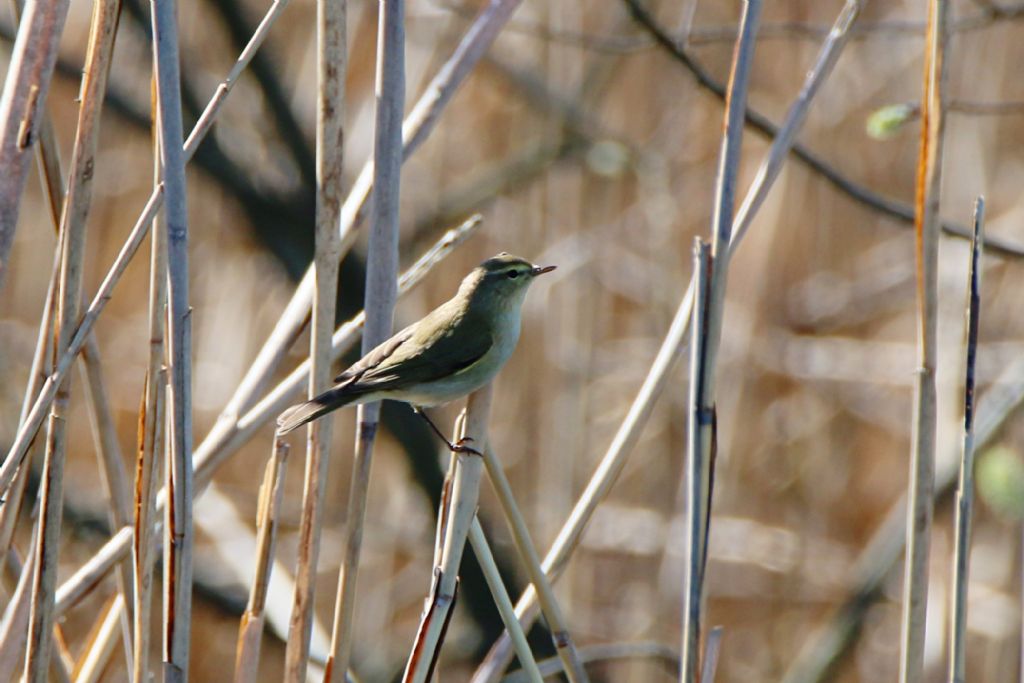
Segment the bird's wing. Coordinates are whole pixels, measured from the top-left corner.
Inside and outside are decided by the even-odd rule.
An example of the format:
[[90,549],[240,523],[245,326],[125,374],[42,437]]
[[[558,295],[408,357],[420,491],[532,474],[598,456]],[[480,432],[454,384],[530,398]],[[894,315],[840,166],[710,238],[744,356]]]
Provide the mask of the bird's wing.
[[411,338],[416,325],[410,325],[373,349],[352,365],[334,378],[334,383],[347,384],[356,382],[368,371],[377,367],[386,360],[404,343]]
[[338,377],[336,381],[346,384],[351,390],[361,393],[394,389],[441,379],[472,366],[490,350],[493,340],[489,332],[485,331],[467,335],[461,325],[443,326],[424,325],[420,323],[410,326],[376,348]]

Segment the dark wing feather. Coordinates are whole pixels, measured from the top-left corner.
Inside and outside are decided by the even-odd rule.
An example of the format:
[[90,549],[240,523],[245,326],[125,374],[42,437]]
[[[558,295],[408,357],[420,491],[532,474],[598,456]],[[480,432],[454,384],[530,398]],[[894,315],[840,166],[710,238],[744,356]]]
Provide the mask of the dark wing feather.
[[411,325],[380,344],[333,379],[335,383],[344,384],[352,383],[359,380],[365,372],[375,368],[393,354],[398,347],[411,338],[414,331],[415,325]]
[[[347,389],[355,393],[393,390],[441,379],[472,366],[487,354],[493,343],[488,325],[468,325],[469,321],[466,316],[452,316],[441,308],[435,311],[422,321],[407,328],[379,346],[338,377],[337,381],[345,383]],[[437,319],[453,321],[448,324],[436,324]]]

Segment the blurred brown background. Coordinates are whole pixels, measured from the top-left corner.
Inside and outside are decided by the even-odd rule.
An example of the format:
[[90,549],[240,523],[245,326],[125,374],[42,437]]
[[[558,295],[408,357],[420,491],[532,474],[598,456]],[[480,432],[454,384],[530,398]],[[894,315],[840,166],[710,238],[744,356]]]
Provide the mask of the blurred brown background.
[[[631,17],[624,2],[526,1],[443,115],[439,127],[403,169],[401,262],[408,265],[445,230],[476,209],[486,216],[483,230],[398,305],[396,328],[446,299],[473,264],[504,249],[560,268],[529,295],[519,349],[498,380],[491,434],[541,552],[548,548],[634,397],[690,278],[693,236],[708,234],[723,105]],[[914,349],[913,237],[908,224],[855,200],[791,157],[732,265],[719,378],[720,443],[710,550],[708,623],[724,626],[719,682],[781,680],[815,629],[832,619],[856,589],[853,564],[904,489],[908,464]],[[197,443],[204,436],[269,332],[311,256],[315,71],[315,3],[292,0],[251,70],[246,72],[189,172]],[[600,509],[557,589],[580,644],[648,640],[678,646],[682,587],[686,371],[683,359],[609,500]],[[388,431],[408,422],[408,408],[392,405],[373,471],[360,585],[354,668],[367,681],[388,681],[401,671],[429,584],[438,462],[448,462],[426,432]],[[916,120],[882,141],[864,130],[874,109],[920,98],[925,2],[869,2],[840,61],[815,102],[798,140],[844,176],[891,200],[912,199],[917,139]],[[125,0],[103,130],[88,242],[86,289],[94,292],[151,190],[148,7]],[[219,471],[213,492],[200,500],[193,675],[197,682],[230,676],[239,611],[244,604],[258,485],[272,432],[269,426]],[[975,525],[968,646],[971,681],[1019,680],[1021,536],[1011,473],[1024,432],[1012,418],[996,440],[1008,450],[978,456],[991,471]],[[948,120],[942,202],[943,217],[966,226],[976,194],[988,198],[988,233],[1023,243],[1024,107],[1006,106],[995,115],[953,111]],[[0,307],[0,446],[13,440],[55,242],[37,180],[31,177]],[[1024,7],[965,0],[953,3],[957,27],[949,63],[952,99],[986,103],[1024,101],[1020,70],[1024,55]],[[781,121],[842,1],[779,0],[766,3],[748,104],[776,122]],[[186,131],[266,9],[255,0],[207,0],[180,4]],[[97,327],[124,452],[131,455],[146,360],[148,266],[142,256],[134,262]],[[967,243],[944,237],[940,253],[939,459],[955,456],[959,438]],[[70,433],[63,578],[100,546],[110,529],[78,377]],[[991,253],[986,259],[978,373],[981,396],[1021,351],[1023,263]],[[897,675],[900,564],[861,604],[862,628],[821,681],[882,681]],[[726,80],[739,3],[685,0],[644,5],[715,79]],[[376,2],[350,1],[346,168],[352,180],[371,152]],[[408,8],[408,101],[410,106],[461,36],[480,3],[410,1]],[[353,411],[336,415],[317,612],[329,632],[351,462]],[[465,680],[500,626],[478,579],[468,578],[442,658],[442,680]],[[49,104],[65,158],[69,157],[90,3],[73,1]],[[942,678],[952,511],[948,498],[936,508],[926,666],[935,681]],[[286,568],[294,562],[302,484],[302,438],[294,438],[278,557]],[[494,545],[517,588],[526,581],[488,484],[480,504]],[[595,666],[596,681],[675,681],[672,667],[648,659]],[[343,269],[339,320],[361,307],[361,240]],[[64,624],[74,652],[114,581],[108,579]],[[741,197],[767,148],[765,137],[747,128],[740,181]],[[279,680],[284,646],[268,629],[261,669],[264,681]],[[118,647],[106,680],[126,680]],[[293,348],[287,371],[308,353],[305,336]],[[24,549],[30,529],[25,521],[16,540]],[[450,425],[457,405],[438,415]]]

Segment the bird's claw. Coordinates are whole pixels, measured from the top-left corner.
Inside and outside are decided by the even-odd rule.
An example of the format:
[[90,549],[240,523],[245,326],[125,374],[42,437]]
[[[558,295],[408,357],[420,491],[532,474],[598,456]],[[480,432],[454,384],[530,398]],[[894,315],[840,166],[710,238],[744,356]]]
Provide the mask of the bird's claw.
[[468,442],[472,442],[474,440],[470,437],[463,437],[453,444],[450,445],[452,451],[458,453],[473,454],[483,458],[483,453],[465,444]]

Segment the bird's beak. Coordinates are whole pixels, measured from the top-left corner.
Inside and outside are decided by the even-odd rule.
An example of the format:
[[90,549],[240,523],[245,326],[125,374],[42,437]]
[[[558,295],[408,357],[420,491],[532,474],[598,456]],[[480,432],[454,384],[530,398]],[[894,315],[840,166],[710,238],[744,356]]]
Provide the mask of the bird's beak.
[[553,265],[548,266],[534,266],[531,272],[533,276],[536,276],[550,272],[556,269],[557,266]]

